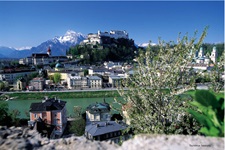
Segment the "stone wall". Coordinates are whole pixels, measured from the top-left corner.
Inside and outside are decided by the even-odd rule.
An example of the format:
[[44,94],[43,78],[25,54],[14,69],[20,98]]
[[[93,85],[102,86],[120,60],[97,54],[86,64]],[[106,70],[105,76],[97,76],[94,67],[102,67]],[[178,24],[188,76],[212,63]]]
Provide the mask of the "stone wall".
[[132,139],[124,142],[121,147],[113,143],[107,142],[102,142],[94,141],[94,142],[87,140],[83,137],[77,137],[73,136],[68,138],[54,140],[50,140],[46,138],[42,138],[36,130],[31,130],[27,128],[23,129],[19,127],[12,127],[8,128],[0,126],[0,150],[16,150],[20,149],[29,150],[40,150],[76,150],[74,149],[81,150],[116,150],[114,149],[121,150],[168,150],[190,150],[224,150],[224,138],[215,138],[199,136],[170,135],[140,135],[136,136]]

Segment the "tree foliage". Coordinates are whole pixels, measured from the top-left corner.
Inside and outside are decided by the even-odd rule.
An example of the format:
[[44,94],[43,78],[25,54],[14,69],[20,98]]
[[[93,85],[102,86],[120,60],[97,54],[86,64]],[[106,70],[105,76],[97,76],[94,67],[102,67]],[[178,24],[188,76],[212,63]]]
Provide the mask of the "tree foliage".
[[59,83],[61,78],[61,74],[57,73],[55,73],[53,77],[54,84],[55,83]]
[[73,109],[75,117],[76,118],[82,117],[81,114],[82,116],[83,111],[81,106],[74,106],[74,109]]
[[0,81],[0,90],[3,91],[8,91],[9,89],[9,85],[7,81]]
[[72,55],[74,59],[75,58],[80,59],[82,58],[82,63],[87,64],[96,64],[96,62],[111,61],[131,61],[134,57],[134,52],[137,48],[134,45],[134,44],[133,40],[123,39],[119,39],[115,40],[111,39],[110,43],[99,45],[100,44],[94,45],[78,45],[69,49],[67,53]]
[[8,105],[6,102],[0,102],[0,125],[5,126],[10,126],[14,125],[15,126],[19,125],[19,121],[18,117],[20,114],[20,112],[19,111],[15,109],[11,111],[9,110]]
[[74,121],[72,123],[70,130],[72,132],[77,136],[82,136],[84,134],[85,130],[86,123],[84,119],[81,117],[79,118],[78,118]]
[[[134,128],[136,133],[163,133],[168,134],[174,131],[174,127],[181,121],[178,116],[183,116],[185,112],[183,105],[185,101],[180,98],[179,94],[188,89],[194,86],[195,80],[195,76],[190,74],[192,69],[187,67],[190,62],[191,62],[195,52],[198,50],[207,32],[207,27],[203,32],[201,36],[197,42],[196,37],[197,31],[193,38],[188,38],[187,34],[180,39],[180,34],[176,44],[173,42],[169,42],[167,43],[159,39],[159,49],[153,50],[151,49],[151,45],[145,50],[139,52],[139,56],[136,58],[137,62],[137,66],[133,76],[124,81],[123,85],[124,84],[127,90],[122,88],[118,90],[119,94],[125,99],[127,105],[131,105],[126,110],[132,127]],[[117,100],[117,102],[122,103]]]
[[224,78],[223,80],[222,75],[224,72],[224,51],[222,54],[222,57],[220,57],[219,62],[215,64],[210,73],[210,75],[211,87],[210,85],[211,90],[212,90],[217,93],[221,91],[224,87]]

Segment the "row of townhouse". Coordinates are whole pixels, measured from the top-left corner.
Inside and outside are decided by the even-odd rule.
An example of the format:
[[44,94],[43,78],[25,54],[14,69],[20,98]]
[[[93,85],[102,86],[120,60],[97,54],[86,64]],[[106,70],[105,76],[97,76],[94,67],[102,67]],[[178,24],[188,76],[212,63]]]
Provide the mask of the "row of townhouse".
[[50,46],[47,50],[47,53],[34,53],[30,56],[25,58],[23,58],[19,60],[19,64],[28,65],[48,65],[54,62],[60,61],[61,62],[67,62],[68,60],[69,59],[65,56],[53,56],[51,55],[51,51]]
[[[90,76],[88,76],[84,77],[83,72],[65,71],[52,71],[48,72],[49,77],[50,76],[54,76],[55,73],[59,73],[61,76],[61,84],[63,85],[67,85],[68,90],[69,89],[87,89],[85,88],[99,89],[106,86],[107,83],[107,87],[117,87],[121,86],[121,80],[124,79],[124,76],[113,75],[105,76],[103,77],[107,77],[108,82],[103,82],[103,78],[100,77],[96,75]],[[40,91],[45,89],[47,87],[51,88],[49,87],[53,84],[50,81],[43,78],[35,78],[30,81],[28,86],[26,80],[24,80],[27,76],[33,73],[37,73],[37,71],[22,71],[18,72],[7,72],[9,73],[4,72],[0,73],[0,80],[5,81],[12,85],[13,83],[14,85],[14,90],[23,90],[27,89],[36,91]]]
[[[60,73],[61,75],[61,81],[68,84],[67,85],[68,89],[78,89],[89,88],[93,88],[112,87],[117,87],[121,85],[121,80],[128,77],[133,74],[132,67],[133,66],[127,65],[124,68],[121,63],[117,62],[113,62],[109,61],[111,62],[105,62],[103,66],[99,67],[91,66],[78,66],[75,64],[66,63],[62,63],[58,62],[55,67],[53,71],[53,69],[48,69],[48,75],[53,77],[55,73]],[[88,70],[88,76],[85,76],[84,73],[85,70]],[[129,71],[124,71],[126,70],[131,70]]]
[[[117,87],[121,86],[121,80],[128,77],[130,72],[126,73],[124,71],[120,70],[110,70],[105,68],[101,69],[97,68],[94,69],[90,68],[92,69],[88,69],[88,76],[84,76],[84,72],[82,70],[78,71],[54,71],[50,71],[48,72],[48,76],[54,76],[55,73],[57,73],[61,74],[61,83],[66,83],[68,89],[83,89],[88,88],[99,89],[103,87]],[[104,81],[102,77],[107,78],[107,81]]]
[[80,89],[89,88],[93,88],[97,89],[102,88],[102,78],[101,78],[97,76],[89,76],[85,77],[83,74],[83,72],[77,71],[50,71],[49,73],[48,71],[48,76],[54,76],[54,74],[59,73],[61,76],[61,84],[66,82],[68,90],[69,89]]
[[0,79],[1,81],[5,81],[9,83],[9,84],[13,84],[19,77],[24,77],[30,75],[34,73],[38,73],[37,72],[36,70],[4,70],[3,72],[3,69],[0,73]]

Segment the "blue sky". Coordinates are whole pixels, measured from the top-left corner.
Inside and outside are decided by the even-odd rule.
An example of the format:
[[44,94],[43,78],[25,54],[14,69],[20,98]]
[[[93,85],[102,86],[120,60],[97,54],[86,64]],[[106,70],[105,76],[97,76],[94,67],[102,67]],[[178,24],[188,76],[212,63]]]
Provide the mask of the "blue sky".
[[67,30],[73,30],[84,34],[95,33],[99,30],[103,31],[116,30],[125,30],[129,33],[129,37],[133,39],[138,44],[147,42],[150,40],[155,43],[157,43],[159,37],[165,41],[176,40],[179,32],[183,33],[183,35],[188,32],[191,37],[196,29],[201,33],[205,26],[209,25],[208,34],[204,41],[210,43],[224,42],[224,1],[188,1],[184,2],[180,1],[144,1],[140,2],[136,1],[125,1],[121,2],[117,1],[109,1],[105,2],[101,1],[90,1],[86,2],[76,1],[59,2],[59,1],[38,2],[26,1],[12,2],[0,1],[0,46],[16,47],[17,48],[27,46],[36,46],[47,40],[57,36],[64,35]]

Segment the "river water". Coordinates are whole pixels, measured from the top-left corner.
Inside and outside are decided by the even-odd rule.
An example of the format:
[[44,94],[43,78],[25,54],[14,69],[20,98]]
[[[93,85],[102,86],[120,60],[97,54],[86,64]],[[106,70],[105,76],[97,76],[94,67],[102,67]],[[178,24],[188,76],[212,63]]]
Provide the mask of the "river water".
[[[80,106],[83,108],[84,112],[88,106],[93,103],[98,102],[102,102],[104,101],[104,98],[78,98],[74,99],[60,99],[67,102],[66,104],[67,112],[67,117],[72,116],[74,115],[73,108],[75,106]],[[43,101],[41,100],[10,100],[5,102],[9,103],[8,104],[10,112],[11,111],[16,109],[17,110],[21,113],[20,114],[18,117],[19,118],[29,118],[29,111],[31,103],[35,103]],[[113,97],[107,97],[109,98],[105,98],[105,101],[110,104],[110,105],[114,107],[119,108],[119,105],[117,104],[115,104],[114,99]],[[111,113],[116,113],[116,111],[114,110],[112,110]]]

